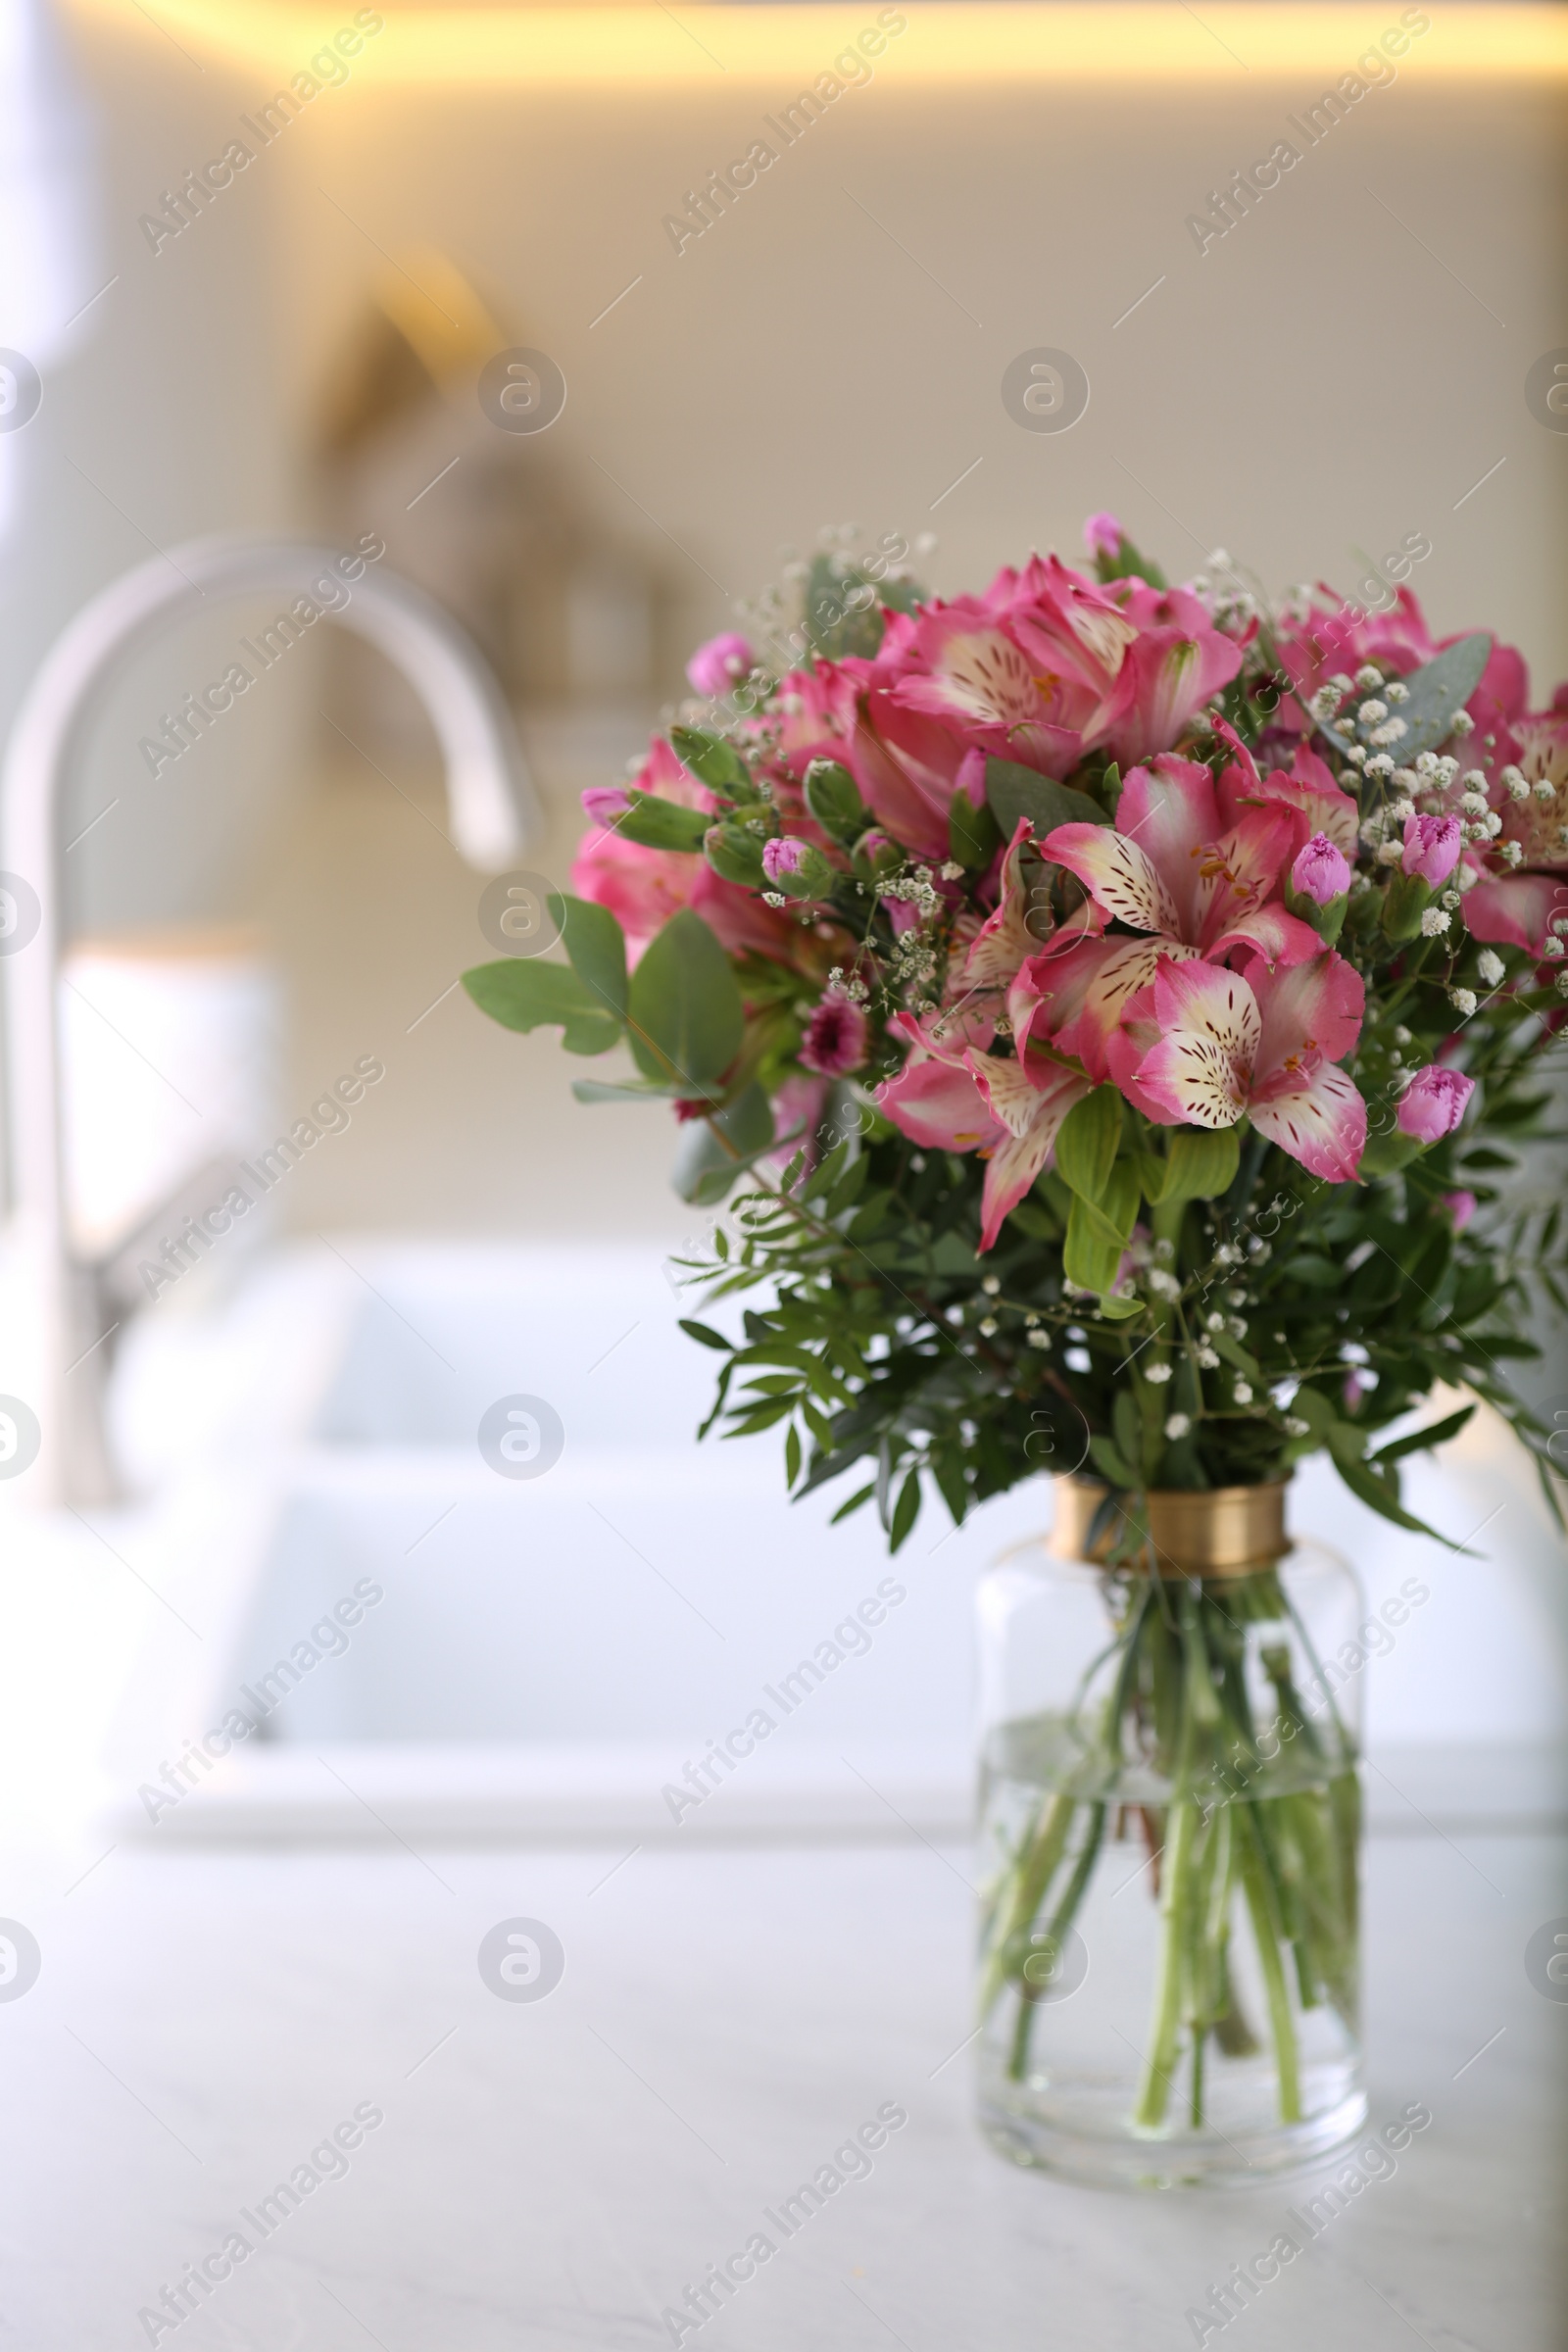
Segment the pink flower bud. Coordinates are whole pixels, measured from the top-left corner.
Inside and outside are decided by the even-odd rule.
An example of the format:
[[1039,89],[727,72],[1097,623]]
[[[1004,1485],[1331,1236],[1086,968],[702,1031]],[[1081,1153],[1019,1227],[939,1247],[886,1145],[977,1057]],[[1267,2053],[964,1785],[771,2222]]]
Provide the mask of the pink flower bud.
[[976,746],[964,753],[957,769],[955,781],[956,791],[963,792],[973,807],[979,808],[986,804],[986,754]]
[[808,1021],[798,1055],[805,1067],[824,1077],[842,1077],[861,1067],[865,1061],[869,1023],[863,1008],[840,996],[827,995],[819,1002]]
[[1442,1196],[1443,1204],[1449,1212],[1456,1232],[1463,1231],[1473,1215],[1477,1205],[1476,1196],[1472,1192],[1460,1190],[1446,1193]]
[[1320,831],[1306,843],[1293,864],[1291,876],[1293,888],[1321,908],[1348,891],[1350,880],[1350,868],[1340,849]]
[[1459,1072],[1434,1064],[1417,1070],[1403,1094],[1396,1116],[1399,1131],[1423,1144],[1431,1144],[1456,1129],[1463,1116],[1476,1082]]
[[1462,843],[1460,819],[1450,816],[1437,816],[1421,813],[1406,821],[1401,866],[1405,875],[1420,875],[1435,891],[1446,882],[1458,863]]
[[1086,546],[1092,555],[1102,555],[1114,561],[1118,553],[1123,533],[1118,519],[1110,513],[1101,512],[1088,516],[1084,526],[1084,538]]
[[699,647],[688,662],[686,674],[695,692],[710,699],[721,698],[749,673],[754,664],[753,649],[747,639],[735,632],[719,634]]
[[619,787],[587,788],[581,795],[581,804],[586,813],[595,823],[604,827],[612,827],[618,818],[625,813],[631,805],[628,794]]
[[767,880],[776,883],[783,878],[797,874],[807,860],[808,845],[795,837],[778,837],[767,841],[763,846],[761,857],[762,870]]

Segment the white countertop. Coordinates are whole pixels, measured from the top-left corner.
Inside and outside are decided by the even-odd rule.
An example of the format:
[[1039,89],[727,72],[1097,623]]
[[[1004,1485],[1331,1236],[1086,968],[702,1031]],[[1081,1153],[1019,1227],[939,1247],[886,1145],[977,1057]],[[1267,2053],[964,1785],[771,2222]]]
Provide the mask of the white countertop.
[[[909,2352],[1155,2352],[1196,2340],[1185,2314],[1230,2267],[1266,2248],[1299,2186],[1162,2199],[1079,2189],[1011,2171],[976,2138],[967,2069],[969,1896],[963,1846],[901,1843],[690,1850],[410,1851],[387,1838],[384,1851],[208,1853],[117,1848],[13,1866],[0,1908],[31,1927],[44,1955],[38,1984],[0,2010],[0,2088],[10,2152],[0,2345],[26,2352],[116,2352],[150,2340],[137,2316],[365,2102],[385,2119],[189,2320],[156,2337],[184,2351],[448,2352],[639,2352],[671,2341],[659,2316],[888,2100],[906,2107],[909,2124],[688,2343],[727,2352],[870,2352],[898,2341]],[[1464,1829],[1374,1838],[1369,1849],[1367,1964],[1372,2125],[1424,2100],[1434,2124],[1224,2334],[1255,2348],[1430,2346],[1437,2352],[1544,2352],[1560,2340],[1551,2317],[1568,2011],[1531,1989],[1521,1960],[1530,1933],[1568,1906],[1561,1836]],[[475,1954],[487,1929],[519,1915],[548,1922],[565,1948],[564,1980],[539,2002],[502,2001],[481,1983]]]

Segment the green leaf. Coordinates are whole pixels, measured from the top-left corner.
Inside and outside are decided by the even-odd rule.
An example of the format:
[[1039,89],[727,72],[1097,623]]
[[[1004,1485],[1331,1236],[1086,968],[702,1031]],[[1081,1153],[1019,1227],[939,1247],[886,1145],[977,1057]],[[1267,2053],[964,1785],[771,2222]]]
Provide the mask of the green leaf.
[[1434,1424],[1382,1446],[1369,1458],[1373,1464],[1391,1463],[1415,1452],[1425,1450],[1446,1443],[1463,1429],[1478,1407],[1472,1402]]
[[1097,551],[1096,560],[1097,576],[1102,585],[1122,578],[1136,576],[1156,590],[1164,590],[1168,584],[1159,566],[1142,554],[1123,531],[1119,539],[1116,555],[1112,557]]
[[679,1085],[661,1081],[628,1079],[620,1082],[578,1080],[572,1081],[572,1091],[576,1100],[585,1104],[612,1102],[651,1102],[677,1100],[684,1091]]
[[586,1055],[606,1052],[621,1039],[622,1024],[571,967],[532,959],[509,958],[474,968],[463,975],[463,985],[479,1009],[506,1027],[524,1033],[546,1025],[562,1025],[564,1047],[570,1052]]
[[1077,1289],[1103,1294],[1112,1290],[1117,1274],[1124,1245],[1093,1204],[1074,1195],[1063,1251],[1063,1271],[1067,1281]]
[[609,1011],[624,1020],[627,1002],[627,965],[624,936],[616,916],[606,906],[565,894],[551,893],[548,903],[553,919],[560,925],[572,967]]
[[733,1344],[709,1326],[693,1319],[681,1318],[678,1326],[692,1338],[704,1346],[728,1353],[732,1351]]
[[1145,1312],[1145,1302],[1137,1298],[1123,1298],[1109,1291],[1101,1293],[1098,1303],[1098,1311],[1101,1316],[1112,1321],[1126,1320]]
[[1229,1190],[1239,1166],[1240,1139],[1238,1127],[1215,1130],[1182,1127],[1171,1131],[1159,1202],[1166,1203],[1215,1198]]
[[921,1504],[921,1490],[918,1470],[911,1470],[906,1477],[900,1492],[889,1529],[889,1548],[891,1553],[897,1552],[914,1526]]
[[1038,841],[1057,825],[1077,821],[1109,824],[1105,810],[1090,796],[1018,763],[988,757],[986,763],[986,797],[1004,839],[1009,842],[1021,817],[1029,817]]
[[876,1483],[872,1481],[862,1487],[833,1512],[828,1525],[835,1525],[860,1507],[874,1495]]
[[792,1422],[786,1436],[785,1452],[786,1489],[793,1487],[800,1473],[802,1452],[799,1431]]
[[694,1204],[710,1205],[723,1199],[733,1183],[772,1148],[774,1141],[772,1110],[762,1086],[752,1082],[731,1104],[704,1119],[692,1119],[683,1128],[671,1184],[680,1198]]
[[678,1079],[695,1094],[718,1085],[740,1049],[744,1025],[744,1004],[728,957],[709,926],[687,907],[670,918],[648,946],[630,982],[629,1014],[633,1054],[646,1076]]
[[813,658],[837,661],[850,657],[873,659],[880,647],[886,623],[873,593],[862,603],[850,604],[852,594],[860,596],[870,584],[858,568],[821,553],[811,563],[806,592],[806,621]]
[[1360,1179],[1379,1178],[1398,1172],[1418,1156],[1424,1147],[1416,1140],[1392,1127],[1387,1131],[1369,1135],[1361,1155],[1357,1172]]
[[629,808],[607,828],[620,838],[646,848],[665,852],[696,853],[702,850],[705,836],[713,821],[711,814],[628,787]]
[[1113,1085],[1103,1083],[1076,1103],[1068,1113],[1056,1137],[1054,1155],[1055,1170],[1074,1194],[1091,1202],[1101,1201],[1109,1181],[1121,1138],[1124,1105],[1121,1094]]
[[1331,1442],[1329,1449],[1341,1478],[1355,1495],[1387,1520],[1409,1531],[1433,1537],[1451,1550],[1473,1556],[1467,1549],[1405,1509],[1365,1462]]
[[964,790],[955,792],[950,808],[949,842],[951,858],[973,873],[989,865],[1003,840],[998,822],[989,806],[983,804],[977,808]]
[[731,744],[710,731],[675,725],[670,731],[670,742],[681,763],[711,789],[738,798],[751,798],[752,782],[746,763]]
[[1109,1437],[1098,1435],[1090,1439],[1090,1453],[1097,1469],[1117,1489],[1136,1489],[1141,1483],[1137,1473],[1119,1452]]
[[[1493,640],[1488,633],[1476,633],[1454,642],[1406,678],[1407,699],[1394,708],[1394,714],[1404,721],[1406,730],[1393,750],[1399,763],[1407,763],[1423,751],[1437,750],[1452,732],[1454,717],[1475,691],[1491,655]],[[1336,724],[1322,730],[1343,753],[1355,738],[1352,733]]]

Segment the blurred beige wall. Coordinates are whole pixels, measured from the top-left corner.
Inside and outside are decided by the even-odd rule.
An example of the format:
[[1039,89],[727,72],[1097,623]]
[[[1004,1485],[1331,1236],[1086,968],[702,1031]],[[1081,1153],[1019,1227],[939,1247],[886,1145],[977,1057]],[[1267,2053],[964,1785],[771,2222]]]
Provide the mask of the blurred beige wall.
[[[724,219],[677,257],[660,223],[711,168],[739,155],[795,89],[739,85],[695,55],[689,92],[378,91],[368,77],[323,95],[182,240],[154,259],[137,237],[135,214],[263,95],[257,78],[208,56],[200,73],[130,9],[121,29],[82,16],[80,50],[109,125],[117,285],[96,341],[60,389],[50,460],[60,521],[42,571],[8,592],[31,648],[92,582],[189,529],[307,518],[301,452],[372,274],[421,239],[447,248],[566,372],[567,410],[525,453],[616,535],[643,543],[680,589],[691,635],[708,633],[823,521],[939,534],[929,581],[956,591],[1036,545],[1075,553],[1084,513],[1108,506],[1179,575],[1219,543],[1273,584],[1323,574],[1347,585],[1411,532],[1433,543],[1412,580],[1440,628],[1490,624],[1524,647],[1543,697],[1568,666],[1568,590],[1561,565],[1568,445],[1525,408],[1528,366],[1568,336],[1563,288],[1563,86],[1441,82],[1422,70],[1445,36],[1441,8],[1392,87],[1371,91],[1231,233],[1200,256],[1184,222],[1234,169],[1266,154],[1323,84],[1277,82],[1215,50],[1212,81],[916,91],[890,53],[871,86],[849,91]],[[691,1221],[663,1189],[671,1139],[659,1113],[574,1106],[568,1080],[589,1066],[485,1025],[447,983],[486,952],[473,918],[480,886],[440,838],[435,779],[412,770],[389,779],[320,747],[303,684],[285,736],[233,740],[189,808],[139,787],[89,841],[91,904],[122,918],[175,869],[184,900],[220,891],[268,914],[287,955],[296,1011],[289,1091],[301,1106],[358,1054],[380,1054],[389,1076],[353,1126],[303,1166],[290,1213],[298,1223],[682,1232]],[[534,712],[528,729],[553,825],[529,864],[564,879],[581,785],[615,774],[651,711]],[[1040,345],[1069,350],[1091,378],[1089,412],[1063,435],[1021,430],[999,396],[1007,362]],[[238,857],[222,794],[271,764],[277,787]],[[73,458],[131,518],[114,519],[70,478]],[[399,517],[366,516],[396,556]],[[1366,38],[1398,18],[1370,8]]]

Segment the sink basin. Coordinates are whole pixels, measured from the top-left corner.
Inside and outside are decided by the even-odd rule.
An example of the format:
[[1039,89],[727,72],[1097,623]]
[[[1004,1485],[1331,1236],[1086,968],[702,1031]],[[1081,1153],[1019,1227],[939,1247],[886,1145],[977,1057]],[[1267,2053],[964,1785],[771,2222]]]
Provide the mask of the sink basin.
[[[121,1829],[159,1838],[386,1836],[599,1835],[653,1838],[963,1828],[969,1811],[970,1593],[976,1568],[1048,1516],[1038,1492],[1004,1497],[956,1535],[941,1510],[920,1524],[895,1563],[870,1511],[829,1528],[843,1492],[788,1502],[776,1441],[695,1442],[718,1360],[677,1329],[695,1303],[670,1290],[656,1251],[381,1248],[348,1243],[280,1273],[265,1430],[244,1415],[228,1470],[191,1491],[167,1552],[186,1563],[174,1603],[203,1641],[161,1622],[115,1746]],[[517,1394],[545,1400],[564,1433],[560,1458],[538,1476],[503,1476],[479,1447],[486,1410]],[[221,1748],[236,1717],[255,1727],[208,1769],[190,1740]],[[157,1777],[182,1751],[191,1787]],[[249,1345],[263,1346],[252,1300]]]

